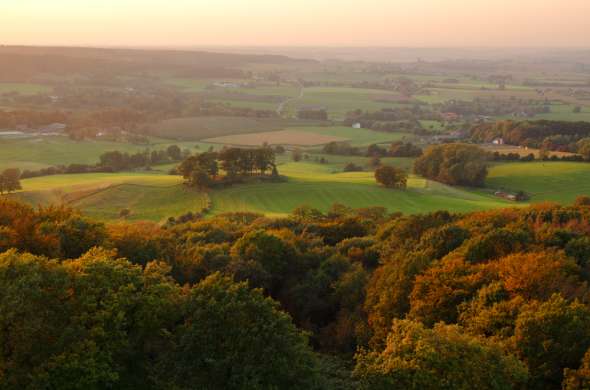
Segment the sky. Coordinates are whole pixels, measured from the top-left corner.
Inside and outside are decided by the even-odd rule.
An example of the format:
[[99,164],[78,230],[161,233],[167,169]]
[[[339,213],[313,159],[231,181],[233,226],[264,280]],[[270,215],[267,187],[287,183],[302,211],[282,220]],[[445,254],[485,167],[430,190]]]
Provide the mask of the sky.
[[0,44],[87,46],[168,46],[173,47],[215,45],[239,46],[378,46],[401,47],[590,47],[590,0],[191,0],[0,0]]

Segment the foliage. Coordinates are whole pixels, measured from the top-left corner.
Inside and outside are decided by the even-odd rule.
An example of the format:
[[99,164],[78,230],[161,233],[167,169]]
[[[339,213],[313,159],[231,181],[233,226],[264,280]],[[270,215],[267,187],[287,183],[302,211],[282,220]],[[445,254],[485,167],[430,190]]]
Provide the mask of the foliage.
[[375,178],[377,182],[389,188],[395,188],[402,189],[406,188],[407,184],[407,176],[406,172],[402,170],[395,167],[382,165],[376,168],[375,173]]
[[526,382],[527,374],[525,366],[515,358],[504,353],[499,347],[464,333],[459,327],[438,324],[432,329],[425,328],[421,323],[406,320],[395,320],[383,350],[372,352],[362,352],[356,356],[357,363],[354,373],[360,379],[363,389],[389,389],[393,388],[416,389],[511,389]]
[[415,173],[419,174],[427,178],[445,183],[451,185],[482,186],[487,175],[487,170],[485,152],[476,146],[463,144],[448,144],[446,145],[438,145],[429,147],[422,156],[415,161],[414,168]]

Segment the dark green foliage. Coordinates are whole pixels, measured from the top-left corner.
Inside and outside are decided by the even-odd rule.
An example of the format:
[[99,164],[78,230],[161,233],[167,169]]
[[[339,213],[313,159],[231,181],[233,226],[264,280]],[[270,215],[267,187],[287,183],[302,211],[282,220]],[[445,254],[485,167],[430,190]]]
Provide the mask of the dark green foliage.
[[482,186],[487,175],[487,166],[485,152],[477,146],[462,144],[448,144],[429,147],[422,156],[415,161],[414,168],[415,173],[419,174],[429,179],[452,185],[477,186]]

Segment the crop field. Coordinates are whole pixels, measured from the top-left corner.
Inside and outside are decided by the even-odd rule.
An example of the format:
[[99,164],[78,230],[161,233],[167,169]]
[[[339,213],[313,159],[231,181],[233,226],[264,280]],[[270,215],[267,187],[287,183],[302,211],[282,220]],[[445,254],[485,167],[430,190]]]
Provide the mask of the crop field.
[[415,137],[411,134],[407,133],[397,133],[381,132],[368,129],[358,129],[350,127],[339,126],[327,127],[315,126],[317,127],[307,127],[287,128],[290,130],[295,130],[307,133],[311,133],[344,138],[348,140],[352,146],[367,146],[371,144],[375,144],[390,143],[394,141],[405,140],[410,141]]
[[98,173],[90,174],[56,175],[22,180],[23,191],[10,195],[34,205],[62,204],[81,209],[84,214],[102,220],[118,220],[121,209],[129,209],[131,213],[128,219],[135,220],[149,220],[160,222],[171,216],[179,215],[190,211],[197,212],[208,206],[208,197],[206,193],[196,191],[183,186],[181,177],[154,173]]
[[388,97],[394,100],[399,99],[400,95],[396,93],[383,90],[379,90],[358,88],[332,87],[312,87],[305,88],[303,97],[295,100],[289,103],[286,108],[289,111],[293,112],[300,108],[308,106],[321,107],[325,108],[333,119],[340,119],[344,118],[347,112],[358,109],[373,111],[393,107],[397,104],[386,101]]
[[348,141],[346,138],[322,134],[292,130],[281,130],[279,131],[244,134],[210,138],[202,141],[220,144],[226,144],[244,146],[260,146],[266,143],[270,145],[312,146],[323,145],[332,142]]
[[281,130],[296,122],[287,120],[277,119],[261,119],[238,117],[209,116],[205,117],[192,117],[169,119],[153,125],[150,131],[155,135],[166,138],[189,140],[200,140],[213,137],[269,131]]
[[579,195],[590,195],[590,164],[586,163],[568,162],[518,162],[514,163],[504,163],[496,165],[490,168],[486,185],[493,189],[506,189],[514,191],[522,190],[531,195],[531,202],[548,201],[553,201],[561,203],[570,203]]
[[45,85],[40,84],[24,83],[6,83],[0,82],[0,94],[8,93],[12,93],[16,92],[23,95],[31,95],[50,91],[51,88]]
[[102,153],[115,150],[132,153],[147,149],[164,149],[173,143],[183,148],[192,148],[195,143],[187,143],[151,138],[151,145],[140,145],[121,142],[97,141],[92,140],[74,141],[64,136],[44,136],[40,137],[9,139],[0,138],[0,169],[10,168],[14,167],[23,170],[27,169],[32,170],[38,169],[53,165],[77,163],[92,164],[97,163]]

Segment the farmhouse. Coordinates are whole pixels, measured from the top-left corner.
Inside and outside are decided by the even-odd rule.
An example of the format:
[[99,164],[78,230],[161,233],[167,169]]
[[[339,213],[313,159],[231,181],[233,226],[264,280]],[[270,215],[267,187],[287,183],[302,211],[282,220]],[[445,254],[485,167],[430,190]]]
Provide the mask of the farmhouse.
[[359,129],[361,128],[361,124],[359,123],[354,123],[352,126],[352,128]]

